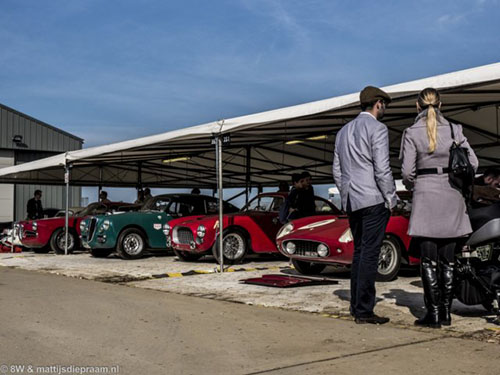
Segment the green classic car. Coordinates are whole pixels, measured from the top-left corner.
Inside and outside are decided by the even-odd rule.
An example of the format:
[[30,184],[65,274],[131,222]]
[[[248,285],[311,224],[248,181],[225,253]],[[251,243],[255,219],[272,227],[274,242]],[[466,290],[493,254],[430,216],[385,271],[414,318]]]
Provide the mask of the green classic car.
[[[202,195],[180,194],[166,194],[153,197],[146,201],[139,211],[133,212],[123,212],[114,214],[102,215],[88,217],[80,223],[81,242],[84,247],[90,250],[91,254],[96,257],[106,257],[115,251],[123,259],[136,259],[142,257],[146,249],[166,249],[166,241],[163,227],[170,219],[187,216],[214,214],[218,211],[218,200],[213,197]],[[224,212],[235,212],[239,209],[230,203],[224,202]]]

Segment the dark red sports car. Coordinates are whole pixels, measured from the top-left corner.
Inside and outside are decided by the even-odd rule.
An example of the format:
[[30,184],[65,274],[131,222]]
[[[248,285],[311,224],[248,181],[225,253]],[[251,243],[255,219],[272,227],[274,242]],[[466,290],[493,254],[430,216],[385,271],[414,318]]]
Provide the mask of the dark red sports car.
[[[292,221],[282,227],[276,238],[278,248],[281,253],[291,259],[296,270],[303,274],[312,274],[319,273],[328,265],[351,265],[354,248],[353,240],[347,216],[340,216],[323,216],[309,217]],[[401,204],[398,209],[394,210],[388,224],[379,259],[378,281],[389,281],[395,278],[399,270],[401,264],[417,265],[419,260],[410,256],[408,252],[411,239],[407,234],[409,219],[409,202]]]
[[[38,253],[46,253],[52,250],[56,253],[61,254],[65,253],[65,216],[57,216],[55,217],[42,219],[21,221],[18,223],[19,227],[19,235],[22,245],[27,248],[31,248]],[[90,215],[103,214],[123,209],[128,209],[134,206],[129,203],[119,202],[113,202],[105,204],[97,202],[89,205],[75,215],[69,216],[68,221],[68,252],[80,247],[80,223],[84,217]]]
[[[235,263],[241,261],[249,252],[258,253],[277,253],[275,238],[282,225],[278,219],[279,209],[287,197],[287,193],[274,192],[276,193],[261,193],[253,199],[239,212],[224,215],[224,226],[223,249],[224,261],[228,263]],[[219,255],[216,242],[218,236],[219,220],[218,214],[207,216],[197,216],[175,219],[165,225],[164,232],[167,236],[167,246],[172,246],[178,257],[183,260],[195,260],[207,254],[212,254],[218,259]],[[336,215],[342,213],[332,204],[323,198],[315,197],[317,215]]]

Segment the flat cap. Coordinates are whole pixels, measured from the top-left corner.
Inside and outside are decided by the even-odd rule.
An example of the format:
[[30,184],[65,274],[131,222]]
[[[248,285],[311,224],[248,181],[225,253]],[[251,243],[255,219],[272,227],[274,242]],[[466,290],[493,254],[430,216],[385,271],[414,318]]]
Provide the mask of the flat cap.
[[362,105],[365,104],[370,104],[376,101],[377,100],[384,100],[388,105],[391,101],[390,97],[387,93],[380,89],[376,87],[372,86],[367,86],[361,91],[360,96],[360,102]]

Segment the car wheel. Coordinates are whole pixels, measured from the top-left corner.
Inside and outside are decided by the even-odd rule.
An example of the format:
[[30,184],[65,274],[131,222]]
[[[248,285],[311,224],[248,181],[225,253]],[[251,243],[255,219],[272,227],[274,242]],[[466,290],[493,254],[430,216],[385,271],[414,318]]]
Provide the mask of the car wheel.
[[327,265],[321,264],[308,262],[295,259],[292,259],[292,263],[295,269],[300,273],[304,275],[309,275],[318,274],[322,272],[326,266]]
[[203,254],[193,253],[186,251],[180,251],[173,249],[175,250],[173,250],[175,254],[180,260],[190,262],[195,261],[199,259],[203,256]]
[[123,231],[120,235],[118,239],[117,248],[117,252],[120,257],[127,260],[132,259],[137,259],[143,256],[146,247],[143,233],[138,229],[134,228],[130,228]]
[[91,249],[90,252],[93,257],[102,258],[104,258],[110,255],[113,251],[113,249]]
[[391,281],[396,277],[399,271],[401,263],[401,247],[399,241],[395,237],[391,236],[386,236],[384,239],[382,244],[378,262],[378,267],[376,280],[384,282]]
[[[57,228],[52,235],[50,241],[50,248],[57,254],[65,254],[65,241],[66,243],[65,228]],[[68,253],[70,253],[74,250],[75,246],[75,235],[70,230],[68,233]]]
[[[223,237],[223,255],[225,264],[234,264],[238,263],[242,261],[246,255],[248,250],[248,242],[247,237],[241,230],[233,229],[226,232]],[[217,237],[216,241],[212,249],[213,255],[219,263],[220,257],[219,242]]]

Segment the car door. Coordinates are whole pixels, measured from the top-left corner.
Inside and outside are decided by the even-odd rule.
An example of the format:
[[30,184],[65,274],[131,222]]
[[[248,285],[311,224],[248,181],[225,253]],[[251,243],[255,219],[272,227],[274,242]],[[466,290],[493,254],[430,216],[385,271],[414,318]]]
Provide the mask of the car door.
[[251,206],[249,206],[249,214],[253,220],[261,229],[273,244],[277,233],[282,225],[279,221],[279,210],[282,204],[284,204],[284,196],[280,195],[273,196],[269,195],[254,198],[258,200]]

